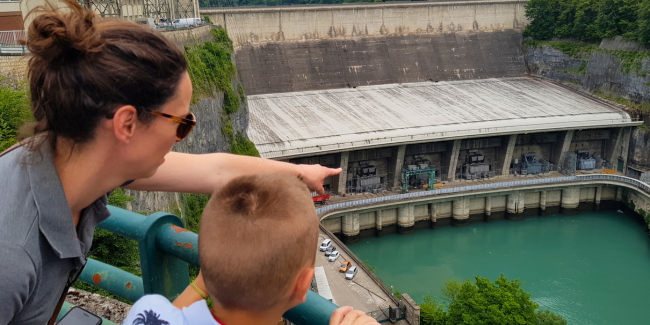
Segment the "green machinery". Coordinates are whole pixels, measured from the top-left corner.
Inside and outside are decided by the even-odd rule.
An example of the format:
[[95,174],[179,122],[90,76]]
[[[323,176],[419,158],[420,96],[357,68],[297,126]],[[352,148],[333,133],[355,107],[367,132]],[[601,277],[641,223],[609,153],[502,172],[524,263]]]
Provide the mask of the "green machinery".
[[424,174],[429,174],[428,181],[428,190],[433,190],[435,181],[435,168],[420,168],[419,169],[407,168],[402,169],[402,193],[408,193],[409,184],[409,180],[411,176],[415,175]]

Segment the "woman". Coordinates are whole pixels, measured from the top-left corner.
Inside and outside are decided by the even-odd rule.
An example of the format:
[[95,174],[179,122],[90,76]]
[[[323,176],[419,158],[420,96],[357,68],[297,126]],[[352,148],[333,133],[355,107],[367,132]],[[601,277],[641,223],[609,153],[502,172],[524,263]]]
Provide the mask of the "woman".
[[45,324],[50,320],[60,299],[83,265],[90,247],[95,226],[109,216],[106,193],[120,186],[134,190],[183,192],[209,194],[233,178],[247,173],[280,172],[297,175],[313,190],[323,192],[322,180],[341,171],[318,166],[296,165],[255,158],[221,154],[193,155],[169,152],[173,145],[187,136],[196,122],[189,110],[192,88],[183,52],[157,32],[129,22],[100,20],[73,0],[63,0],[71,10],[48,10],[35,18],[29,27],[27,44],[32,56],[29,63],[29,81],[32,111],[36,121],[35,136],[4,153],[0,159],[0,324]]

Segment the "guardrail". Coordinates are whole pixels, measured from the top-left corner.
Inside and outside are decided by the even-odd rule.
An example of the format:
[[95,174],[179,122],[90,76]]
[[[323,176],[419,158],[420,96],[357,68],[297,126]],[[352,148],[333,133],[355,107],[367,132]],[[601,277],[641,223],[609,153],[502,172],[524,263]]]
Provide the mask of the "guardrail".
[[4,43],[0,43],[0,55],[23,55],[29,52],[26,47],[27,46],[16,44]]
[[650,194],[650,186],[643,182],[629,177],[607,174],[593,174],[591,175],[583,175],[536,179],[496,183],[474,185],[470,186],[447,188],[417,192],[393,195],[355,201],[345,202],[329,205],[316,209],[319,216],[329,211],[343,208],[402,200],[412,198],[416,198],[446,194],[473,191],[479,190],[502,189],[511,187],[537,185],[571,181],[588,180],[609,180],[618,181],[632,185]]
[[[171,300],[175,299],[190,284],[188,264],[199,267],[198,248],[198,235],[183,228],[183,224],[180,218],[172,214],[161,212],[146,216],[115,207],[108,206],[111,216],[97,227],[139,242],[138,243],[142,278],[90,258],[80,277],[81,281],[105,290],[121,298],[134,302],[145,294],[160,294]],[[328,325],[332,312],[338,307],[312,291],[308,291],[306,302],[295,307],[285,313],[284,317],[296,325]],[[71,305],[66,304],[59,316],[59,320]]]

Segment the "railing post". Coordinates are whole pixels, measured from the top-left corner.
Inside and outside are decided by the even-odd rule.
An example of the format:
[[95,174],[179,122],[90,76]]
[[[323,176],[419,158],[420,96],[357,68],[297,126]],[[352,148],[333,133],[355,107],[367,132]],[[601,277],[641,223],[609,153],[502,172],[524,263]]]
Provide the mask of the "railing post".
[[170,255],[157,248],[156,243],[156,238],[159,231],[165,227],[172,227],[176,226],[182,228],[183,224],[180,218],[172,214],[163,212],[159,212],[147,217],[140,225],[138,236],[138,242],[140,255],[143,283],[145,294],[160,294],[172,300],[182,293],[185,288],[189,285],[189,274],[188,263]]

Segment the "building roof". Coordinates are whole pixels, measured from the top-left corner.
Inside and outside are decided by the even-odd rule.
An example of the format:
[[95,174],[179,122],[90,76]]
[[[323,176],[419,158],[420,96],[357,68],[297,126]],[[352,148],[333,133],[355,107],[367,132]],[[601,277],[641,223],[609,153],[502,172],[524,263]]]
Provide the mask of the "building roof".
[[372,147],[389,146],[408,143],[429,142],[471,137],[482,137],[492,135],[589,128],[639,125],[629,115],[622,110],[601,100],[576,92],[557,84],[527,77],[476,80],[379,85],[342,89],[256,95],[248,97],[250,116],[249,135],[263,158],[283,158],[313,155]]

